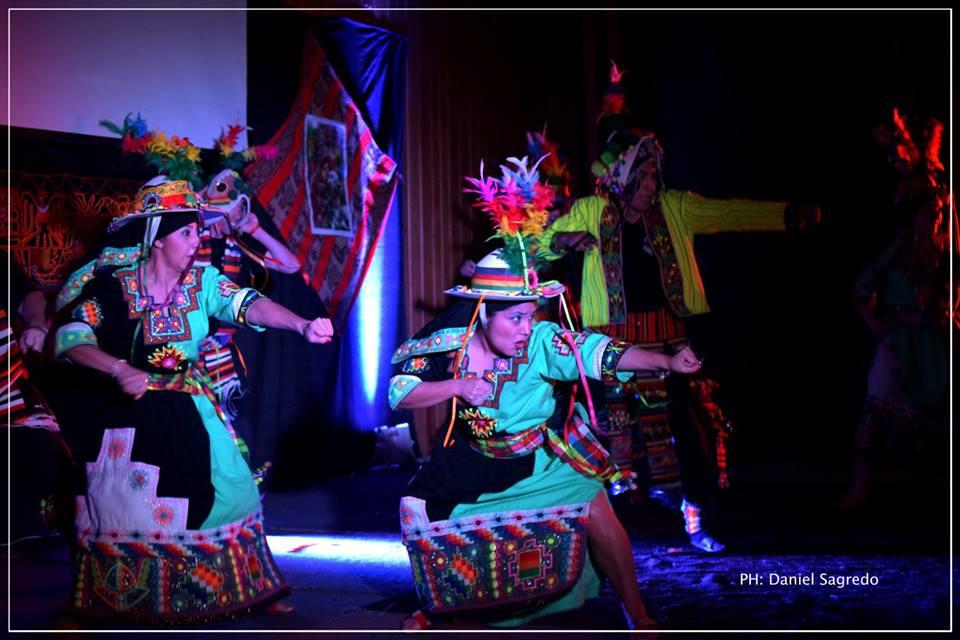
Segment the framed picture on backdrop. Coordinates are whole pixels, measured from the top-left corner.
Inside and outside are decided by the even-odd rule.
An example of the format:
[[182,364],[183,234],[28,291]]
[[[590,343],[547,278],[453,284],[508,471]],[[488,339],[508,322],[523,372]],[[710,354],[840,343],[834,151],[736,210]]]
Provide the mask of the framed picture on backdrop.
[[303,147],[304,159],[304,180],[306,187],[306,200],[313,234],[352,237],[354,233],[353,220],[347,183],[347,129],[343,123],[307,114],[304,121],[306,143]]

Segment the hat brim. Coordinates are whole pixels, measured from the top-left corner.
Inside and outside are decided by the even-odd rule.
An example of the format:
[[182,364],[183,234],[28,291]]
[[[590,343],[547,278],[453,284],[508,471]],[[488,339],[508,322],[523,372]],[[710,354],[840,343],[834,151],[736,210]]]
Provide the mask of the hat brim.
[[539,300],[541,298],[552,298],[561,295],[565,289],[564,285],[557,284],[553,284],[547,289],[541,287],[541,293],[535,294],[506,293],[502,291],[492,290],[477,289],[461,285],[449,289],[443,292],[451,296],[469,299],[478,299],[483,295],[485,300],[496,301],[514,301],[518,303],[522,302]]
[[129,223],[138,220],[173,213],[196,213],[205,226],[212,223],[223,217],[224,213],[214,208],[206,207],[195,207],[191,208],[177,208],[154,211],[142,213],[134,213],[126,214],[114,220],[108,227],[108,232],[114,232]]

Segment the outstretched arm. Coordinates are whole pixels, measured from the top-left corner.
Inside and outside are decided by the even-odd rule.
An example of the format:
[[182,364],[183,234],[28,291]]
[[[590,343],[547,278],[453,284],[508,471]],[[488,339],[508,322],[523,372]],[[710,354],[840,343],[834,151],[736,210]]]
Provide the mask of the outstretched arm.
[[689,374],[694,373],[700,369],[700,361],[689,347],[684,348],[672,357],[661,353],[645,350],[638,347],[632,347],[621,357],[617,365],[618,370],[626,371],[649,370],[667,370],[679,373]]
[[294,331],[301,334],[311,343],[329,343],[334,333],[331,321],[327,318],[319,317],[311,321],[304,318],[286,308],[266,298],[262,298],[251,305],[247,313],[247,319],[249,323],[264,327]]
[[266,268],[284,273],[294,273],[300,270],[300,264],[297,258],[282,241],[278,240],[261,227],[255,214],[251,211],[239,228],[240,231],[248,235],[263,245],[266,250]]
[[738,199],[717,199],[704,197],[695,193],[675,191],[667,189],[662,195],[664,214],[669,218],[672,213],[680,218],[674,222],[681,222],[692,234],[708,234],[735,231],[785,231],[786,224],[787,203]]
[[548,260],[557,260],[569,251],[585,251],[597,245],[596,233],[599,219],[606,202],[597,197],[582,198],[575,202],[568,213],[558,218],[545,229],[540,239],[539,257]]

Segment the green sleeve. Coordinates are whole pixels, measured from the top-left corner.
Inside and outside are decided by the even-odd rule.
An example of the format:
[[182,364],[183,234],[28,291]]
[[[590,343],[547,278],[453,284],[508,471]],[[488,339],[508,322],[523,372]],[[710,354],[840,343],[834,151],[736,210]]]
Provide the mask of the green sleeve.
[[64,353],[76,346],[85,345],[99,346],[98,341],[93,328],[84,321],[74,320],[60,326],[56,332],[54,346],[54,355],[58,358],[64,357]]
[[[549,322],[539,322],[531,339],[531,348],[535,348],[542,353],[546,364],[546,377],[554,380],[575,381],[580,379],[581,364],[585,376],[591,379],[609,382],[623,381],[632,377],[632,372],[618,374],[617,369],[620,358],[633,345],[609,337],[597,332],[578,332],[566,331],[557,324]],[[571,344],[576,345],[576,352],[571,348]],[[577,358],[579,352],[579,363]]]
[[394,376],[390,379],[388,391],[388,401],[391,409],[397,409],[401,401],[423,381],[420,377],[410,374],[399,374]]
[[254,289],[241,287],[235,283],[212,266],[206,266],[202,275],[202,294],[207,315],[232,324],[249,327],[257,331],[264,331],[264,328],[251,324],[247,321],[247,312],[252,305],[265,297]]
[[707,198],[694,193],[668,190],[662,195],[666,200],[664,210],[665,215],[668,209],[676,213],[682,226],[692,234],[706,234],[737,231],[784,231],[784,214],[787,203],[738,199],[719,199]]

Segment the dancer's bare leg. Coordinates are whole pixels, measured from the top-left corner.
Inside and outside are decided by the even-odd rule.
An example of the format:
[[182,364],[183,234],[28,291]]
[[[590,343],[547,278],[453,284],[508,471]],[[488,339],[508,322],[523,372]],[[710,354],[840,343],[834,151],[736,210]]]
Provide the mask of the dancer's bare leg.
[[609,578],[615,591],[622,601],[625,611],[636,629],[655,625],[654,621],[648,616],[638,588],[635,563],[629,538],[607,499],[604,493],[600,491],[591,503],[587,529],[590,548],[601,572]]

